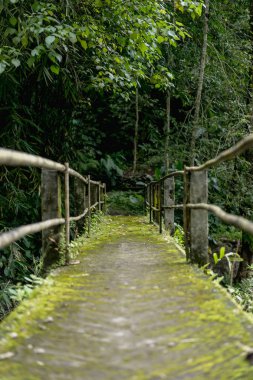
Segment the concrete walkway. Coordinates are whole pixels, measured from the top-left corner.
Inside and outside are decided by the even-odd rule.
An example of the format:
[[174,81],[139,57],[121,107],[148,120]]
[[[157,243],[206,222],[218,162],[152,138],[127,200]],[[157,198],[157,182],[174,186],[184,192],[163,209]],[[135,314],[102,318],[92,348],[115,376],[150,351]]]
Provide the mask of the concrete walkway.
[[81,264],[64,268],[54,273],[53,279],[36,291],[30,300],[26,301],[2,323],[0,334],[1,341],[0,352],[0,380],[144,380],[211,379],[216,380],[253,379],[253,370],[246,361],[243,346],[251,346],[253,334],[252,325],[242,312],[233,304],[229,297],[200,272],[185,263],[185,258],[173,243],[158,235],[157,230],[138,217],[115,217],[105,223],[95,237],[82,242],[74,249],[79,251]]

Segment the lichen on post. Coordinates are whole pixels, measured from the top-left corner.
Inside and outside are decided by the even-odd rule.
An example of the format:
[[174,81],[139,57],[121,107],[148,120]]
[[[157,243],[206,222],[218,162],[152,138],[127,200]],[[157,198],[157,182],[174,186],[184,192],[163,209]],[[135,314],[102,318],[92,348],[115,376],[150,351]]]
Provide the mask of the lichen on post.
[[[164,180],[164,206],[173,206],[175,203],[175,184],[174,177],[170,178],[168,178]],[[165,230],[169,231],[172,236],[174,232],[174,209],[166,209],[165,207],[164,212],[164,218]]]
[[[208,211],[199,209],[191,209],[190,212],[190,247],[189,258],[190,262],[195,263],[201,266],[208,262]],[[203,203],[207,203],[208,195],[208,185],[207,172],[208,171],[204,170],[199,172],[192,172],[190,175],[190,204]]]
[[[57,171],[52,170],[42,169],[41,182],[41,203],[42,221],[57,218],[61,218],[61,186],[60,177]],[[61,225],[42,231],[42,266],[44,271],[46,271],[53,265],[57,263],[61,260],[60,243],[61,236],[62,230],[62,225]]]
[[[83,214],[86,208],[86,202],[87,204],[86,195],[86,186],[80,179],[76,178],[75,177],[74,184],[75,206],[75,215],[77,216]],[[79,235],[84,232],[84,218],[82,218],[82,219],[76,222],[76,235]]]

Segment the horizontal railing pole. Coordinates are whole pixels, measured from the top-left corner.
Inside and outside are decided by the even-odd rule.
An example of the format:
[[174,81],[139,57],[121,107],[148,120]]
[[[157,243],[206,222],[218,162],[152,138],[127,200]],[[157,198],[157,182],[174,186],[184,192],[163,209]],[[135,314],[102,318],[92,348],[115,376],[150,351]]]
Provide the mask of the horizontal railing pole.
[[61,164],[48,159],[38,156],[16,151],[3,148],[0,148],[0,165],[13,166],[29,166],[46,169],[51,170],[56,170],[59,172],[64,172],[65,170],[65,166]]
[[253,223],[246,219],[240,216],[233,215],[226,212],[219,207],[215,205],[209,204],[201,203],[199,204],[187,204],[186,207],[192,209],[199,209],[206,210],[214,214],[215,215],[225,223],[230,224],[242,230],[251,234],[253,234]]
[[212,167],[218,164],[219,163],[230,160],[237,156],[241,153],[248,149],[253,147],[253,134],[251,134],[244,138],[235,145],[232,147],[222,152],[216,157],[210,160],[199,166],[195,167],[186,167],[186,170],[192,172],[201,171],[208,168]]
[[84,219],[84,216],[88,213],[88,209],[84,209],[86,210],[81,214],[77,216],[73,217],[71,217],[69,218],[70,222],[73,221],[78,221],[82,219],[83,217]]
[[161,178],[160,181],[163,181],[169,178],[171,178],[176,176],[180,176],[184,174],[184,171],[175,171],[173,172],[172,172]]
[[152,184],[157,184],[169,178],[176,176],[180,176],[184,174],[184,171],[175,171],[173,172],[168,174],[160,179],[156,181],[152,181],[146,186],[154,185]]
[[[106,184],[99,182],[90,180],[90,175],[86,178],[74,170],[70,168],[68,163],[64,165],[54,161],[35,155],[8,149],[0,148],[0,166],[33,167],[42,169],[42,221],[18,227],[6,232],[0,233],[0,249],[2,249],[27,235],[37,233],[43,231],[42,244],[44,269],[46,269],[51,259],[49,258],[50,254],[54,259],[51,261],[56,261],[55,252],[59,252],[58,246],[61,230],[56,226],[62,226],[65,222],[66,240],[66,259],[69,260],[68,251],[70,232],[69,221],[78,221],[88,214],[88,230],[90,233],[90,224],[91,210],[99,206],[101,208],[105,202]],[[69,216],[69,176],[73,176],[88,185],[89,192],[88,197],[88,209],[85,205],[85,191],[80,192],[83,200],[84,212],[78,216],[72,217]],[[61,218],[61,194],[59,173],[65,173],[65,218]],[[90,185],[95,185],[99,192],[99,196],[95,203],[91,206],[91,198]],[[52,250],[50,246],[50,241],[55,243]],[[101,199],[100,189],[103,189],[103,199]],[[46,230],[50,230],[47,234]],[[83,209],[80,209],[80,213]]]
[[165,206],[165,205],[161,207],[164,209],[183,209],[184,205],[182,204],[180,204],[178,205]]
[[70,168],[69,171],[69,175],[72,176],[73,176],[79,179],[86,184],[88,183],[88,182],[87,178],[84,177],[80,174],[74,170]]
[[100,185],[100,182],[96,181],[90,180],[90,184],[96,185]]
[[45,221],[27,225],[19,227],[10,231],[0,234],[0,249],[4,248],[10,244],[13,243],[23,237],[27,235],[36,233],[65,223],[65,219],[63,218],[59,218],[57,219],[53,219]]
[[92,209],[96,208],[98,206],[99,202],[97,202],[92,205],[89,207]]

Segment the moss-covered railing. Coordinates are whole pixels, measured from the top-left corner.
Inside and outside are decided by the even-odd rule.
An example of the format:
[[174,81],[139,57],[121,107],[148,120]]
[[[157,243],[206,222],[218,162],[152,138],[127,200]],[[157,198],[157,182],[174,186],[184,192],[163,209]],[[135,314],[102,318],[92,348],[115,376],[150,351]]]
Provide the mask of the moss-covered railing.
[[[86,226],[88,234],[90,234],[91,220],[91,212],[95,209],[102,210],[105,202],[106,184],[91,180],[90,175],[84,176],[69,167],[69,163],[62,164],[42,157],[2,148],[0,150],[0,166],[30,167],[35,167],[42,170],[41,177],[41,209],[42,217],[40,222],[22,226],[0,234],[0,249],[4,248],[14,242],[29,234],[33,234],[42,231],[42,241],[43,263],[44,269],[56,262],[59,261],[61,238],[63,227],[65,225],[65,262],[69,263],[70,222],[78,222],[86,219]],[[75,181],[74,194],[76,205],[77,216],[70,217],[70,188],[69,184],[70,176],[74,177]],[[64,175],[64,190],[63,194],[65,207],[64,215],[62,218],[61,198],[62,200],[61,181],[61,175]]]
[[[146,187],[146,204],[149,210],[150,217],[150,221],[159,224],[160,233],[162,232],[163,220],[166,229],[173,233],[174,227],[174,209],[183,209],[184,230],[186,255],[188,261],[202,265],[208,263],[208,212],[212,213],[225,223],[232,225],[244,231],[253,235],[253,223],[243,217],[227,213],[216,205],[208,204],[208,169],[222,162],[232,159],[253,146],[253,134],[250,134],[232,147],[224,151],[214,158],[199,166],[185,167],[183,171],[172,172],[159,180],[150,182]],[[182,204],[175,204],[175,187],[174,176],[181,176],[184,184],[184,197]]]

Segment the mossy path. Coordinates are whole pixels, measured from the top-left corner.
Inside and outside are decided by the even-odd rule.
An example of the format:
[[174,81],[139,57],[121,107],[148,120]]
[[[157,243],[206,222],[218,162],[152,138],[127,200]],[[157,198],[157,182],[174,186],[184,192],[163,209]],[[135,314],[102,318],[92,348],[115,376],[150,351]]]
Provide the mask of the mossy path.
[[253,335],[252,326],[245,316],[220,289],[198,271],[185,263],[185,258],[173,243],[158,235],[155,229],[139,217],[114,217],[105,223],[95,237],[76,247],[79,251],[80,264],[60,269],[51,276],[52,281],[36,290],[31,299],[27,300],[2,323],[0,332],[1,338],[0,380],[142,380],[211,379],[216,380],[253,379],[253,371],[246,361],[242,346],[250,346]]

